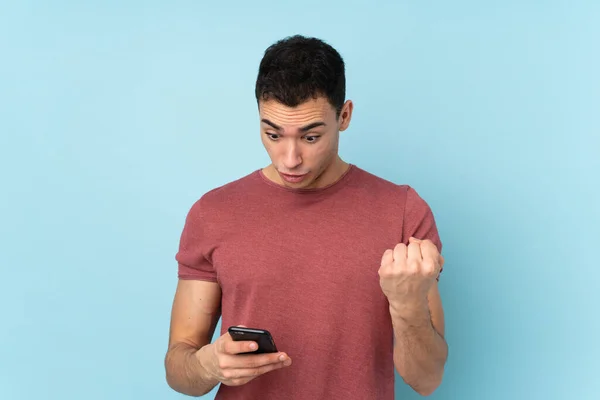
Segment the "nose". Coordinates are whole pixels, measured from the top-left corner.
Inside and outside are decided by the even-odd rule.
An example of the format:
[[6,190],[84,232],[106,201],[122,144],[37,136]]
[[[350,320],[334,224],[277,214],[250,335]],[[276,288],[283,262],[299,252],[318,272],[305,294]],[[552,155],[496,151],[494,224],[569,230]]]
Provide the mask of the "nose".
[[301,158],[299,146],[295,143],[290,143],[287,148],[285,154],[283,162],[284,165],[287,170],[292,171],[299,166],[302,162],[302,158]]

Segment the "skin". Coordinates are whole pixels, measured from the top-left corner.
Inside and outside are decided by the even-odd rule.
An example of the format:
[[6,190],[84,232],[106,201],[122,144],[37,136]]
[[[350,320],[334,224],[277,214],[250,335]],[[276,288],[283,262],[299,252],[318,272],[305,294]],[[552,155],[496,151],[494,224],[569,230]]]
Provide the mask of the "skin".
[[172,308],[169,345],[165,360],[166,380],[170,387],[179,392],[191,396],[201,396],[209,392],[220,382],[225,385],[234,386],[242,385],[269,371],[290,366],[293,361],[283,352],[268,354],[238,355],[256,349],[256,343],[248,341],[234,342],[228,332],[210,344],[220,314],[221,289],[217,283],[191,280],[179,280]]
[[[338,156],[339,141],[339,132],[346,130],[350,123],[354,104],[349,100],[344,104],[339,116],[324,97],[310,100],[295,107],[287,107],[275,101],[263,101],[259,106],[261,137],[264,146],[271,160],[271,164],[263,169],[263,173],[271,180],[281,185],[301,189],[317,188],[326,186],[335,182],[350,166]],[[282,179],[279,173],[296,175],[309,174],[301,183],[290,183]]]
[[411,237],[408,244],[399,243],[392,249],[388,249],[383,254],[379,271],[380,285],[388,300],[395,338],[394,353],[394,365],[399,374],[407,384],[420,394],[426,396],[432,394],[441,383],[448,354],[448,348],[444,336],[445,326],[443,309],[437,282],[437,278],[444,264],[444,259],[439,253],[435,244],[429,240],[421,240]]
[[[408,246],[401,243],[383,253],[379,273],[381,289],[388,299],[395,337],[394,352],[394,365],[400,375],[414,390],[423,395],[430,395],[441,383],[448,348],[444,339],[444,316],[436,278],[444,262],[432,241],[411,238]],[[210,344],[220,313],[221,290],[217,283],[189,280],[179,280],[172,308],[169,342],[165,363],[167,382],[174,390],[192,396],[200,396],[209,392],[220,382],[226,385],[243,385],[261,375],[276,369],[289,367],[293,362],[286,353],[251,355],[238,355],[243,352],[251,351],[256,344],[252,342],[234,342],[227,332]],[[291,108],[274,101],[262,101],[259,106],[261,140],[272,162],[262,170],[267,178],[280,185],[298,189],[307,189],[325,187],[337,181],[350,166],[338,156],[339,134],[349,127],[353,110],[353,102],[347,101],[338,114],[325,98],[319,97]],[[284,180],[280,173],[296,175],[308,174],[302,182],[291,183]]]

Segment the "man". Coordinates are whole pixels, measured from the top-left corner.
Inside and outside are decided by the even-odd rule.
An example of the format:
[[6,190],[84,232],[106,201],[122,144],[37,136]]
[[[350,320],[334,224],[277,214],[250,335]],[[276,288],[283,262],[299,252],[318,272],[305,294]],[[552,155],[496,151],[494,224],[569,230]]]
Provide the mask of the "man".
[[[394,367],[407,384],[423,395],[431,394],[441,382],[448,350],[444,337],[444,317],[437,283],[443,264],[440,241],[432,212],[425,201],[410,186],[391,183],[342,160],[338,154],[339,132],[348,129],[353,111],[353,103],[345,98],[345,65],[337,51],[319,39],[296,36],[279,41],[268,48],[260,65],[256,86],[262,141],[273,163],[240,179],[205,193],[191,208],[186,219],[177,256],[179,280],[173,304],[169,346],[165,361],[167,381],[175,391],[199,397],[220,384],[217,399],[347,399],[394,399]],[[280,353],[240,355],[256,349],[256,343],[233,341],[226,329],[234,325],[270,330]],[[210,343],[219,317],[222,321],[221,337]]]

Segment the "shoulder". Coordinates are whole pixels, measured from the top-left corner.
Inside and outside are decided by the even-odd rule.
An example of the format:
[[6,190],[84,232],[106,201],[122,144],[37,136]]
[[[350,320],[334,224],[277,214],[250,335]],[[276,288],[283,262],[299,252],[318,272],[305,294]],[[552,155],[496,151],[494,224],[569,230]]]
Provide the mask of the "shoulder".
[[414,190],[408,184],[398,183],[382,177],[359,167],[355,166],[354,165],[356,177],[354,181],[355,185],[371,193],[379,194],[384,193],[389,194],[400,195],[405,197],[410,190]]
[[223,210],[227,210],[243,201],[248,192],[252,190],[256,185],[257,175],[257,170],[235,180],[209,190],[193,203],[190,209],[190,216],[194,216],[200,218],[208,214],[212,214],[217,213]]
[[359,188],[366,194],[381,201],[389,201],[389,204],[393,204],[400,207],[409,212],[414,209],[420,210],[429,208],[428,204],[415,188],[411,184],[394,182],[358,167],[355,166],[356,179],[354,181],[355,187]]

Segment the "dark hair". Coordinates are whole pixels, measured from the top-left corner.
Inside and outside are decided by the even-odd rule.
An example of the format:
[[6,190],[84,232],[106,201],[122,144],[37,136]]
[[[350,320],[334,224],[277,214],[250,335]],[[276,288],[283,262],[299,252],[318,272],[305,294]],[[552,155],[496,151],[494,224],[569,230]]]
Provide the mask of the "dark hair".
[[332,46],[319,39],[296,35],[278,41],[267,48],[260,64],[255,90],[257,102],[273,99],[290,107],[294,107],[312,98],[324,96],[335,109],[339,115],[345,100],[345,66],[342,57]]

